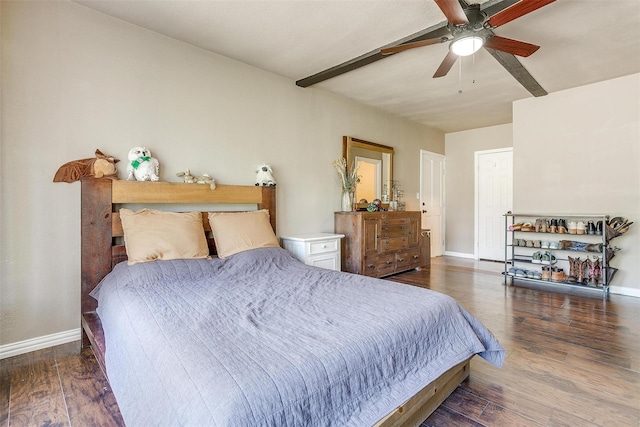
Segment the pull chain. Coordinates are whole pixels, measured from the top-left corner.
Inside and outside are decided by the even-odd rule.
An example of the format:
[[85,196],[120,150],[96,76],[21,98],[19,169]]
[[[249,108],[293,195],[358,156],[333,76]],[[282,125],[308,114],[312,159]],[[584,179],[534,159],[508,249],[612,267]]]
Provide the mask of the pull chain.
[[462,94],[462,57],[460,57],[458,62],[459,64],[459,87],[458,94]]

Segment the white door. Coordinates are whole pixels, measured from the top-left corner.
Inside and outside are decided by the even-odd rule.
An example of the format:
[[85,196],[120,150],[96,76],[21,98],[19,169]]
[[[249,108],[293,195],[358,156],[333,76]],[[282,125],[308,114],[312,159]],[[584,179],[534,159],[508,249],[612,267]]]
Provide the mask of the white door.
[[513,174],[512,165],[513,153],[512,149],[506,149],[476,152],[476,191],[477,197],[476,208],[476,259],[499,260],[504,260],[505,252],[505,225],[504,214],[512,209],[512,200]]
[[422,229],[431,229],[431,257],[440,256],[444,254],[444,186],[445,158],[443,155],[421,150],[421,177],[420,194]]

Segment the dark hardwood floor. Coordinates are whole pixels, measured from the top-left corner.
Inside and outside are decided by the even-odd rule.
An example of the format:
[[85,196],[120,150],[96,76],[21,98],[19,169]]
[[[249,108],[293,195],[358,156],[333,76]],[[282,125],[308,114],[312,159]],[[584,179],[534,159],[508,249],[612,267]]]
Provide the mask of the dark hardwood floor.
[[[414,271],[395,276],[393,280],[433,289],[453,296],[495,334],[508,351],[504,366],[499,369],[477,357],[473,359],[471,375],[422,426],[426,427],[439,426],[640,426],[640,299],[613,295],[605,302],[599,295],[581,296],[503,285],[499,264],[444,257],[434,259],[431,270]],[[0,426],[123,426],[116,402],[107,382],[90,350],[79,353],[79,341],[6,359],[0,361]]]

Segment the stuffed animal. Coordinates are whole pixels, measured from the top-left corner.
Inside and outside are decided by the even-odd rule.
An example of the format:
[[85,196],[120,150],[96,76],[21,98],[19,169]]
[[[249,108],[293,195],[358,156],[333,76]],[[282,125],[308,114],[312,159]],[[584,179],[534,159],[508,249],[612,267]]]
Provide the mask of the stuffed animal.
[[194,183],[196,182],[196,178],[191,174],[189,169],[186,169],[186,171],[177,173],[176,176],[181,177],[183,178],[183,182],[186,183]]
[[216,187],[215,180],[205,173],[201,176],[196,176],[198,177],[192,175],[189,169],[184,172],[180,172],[176,174],[178,177],[182,177],[185,183],[190,183],[205,184],[209,185],[213,191]]
[[151,156],[150,150],[145,147],[134,147],[129,151],[128,156],[129,163],[127,166],[127,171],[128,173],[127,180],[148,181],[159,181],[159,163],[157,159]]
[[271,166],[267,164],[261,164],[256,170],[256,181],[255,186],[276,186],[276,182],[272,175],[273,172]]
[[95,152],[95,158],[76,160],[66,163],[58,169],[53,179],[53,182],[65,182],[69,183],[80,180],[82,177],[91,176],[96,178],[107,177],[113,179],[117,179],[116,163],[120,161],[112,156],[103,154],[98,148]]

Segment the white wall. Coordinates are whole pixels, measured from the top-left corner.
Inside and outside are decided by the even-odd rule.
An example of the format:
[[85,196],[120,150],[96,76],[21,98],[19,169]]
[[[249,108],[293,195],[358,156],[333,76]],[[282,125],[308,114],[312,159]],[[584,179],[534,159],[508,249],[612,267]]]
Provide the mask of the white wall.
[[446,166],[447,170],[445,182],[446,186],[446,254],[452,254],[472,257],[474,253],[475,192],[475,173],[474,168],[475,152],[510,147],[512,146],[512,124],[494,126],[446,134],[445,141]]
[[622,248],[611,264],[620,269],[612,284],[612,291],[640,296],[640,184],[640,73],[612,80],[550,94],[544,97],[523,99],[514,103],[513,116],[514,177],[514,211],[571,214],[601,213],[626,217],[636,222],[624,236],[615,239],[612,243]]
[[[9,344],[79,328],[80,299],[80,184],[51,183],[58,166],[73,159],[92,157],[96,147],[123,160],[131,146],[147,145],[161,162],[161,180],[179,181],[175,174],[189,167],[196,174],[209,173],[221,184],[253,184],[255,166],[263,162],[271,163],[278,186],[278,234],[333,230],[333,212],[340,208],[340,192],[331,162],[341,155],[343,134],[395,147],[394,173],[409,195],[419,191],[419,149],[444,153],[444,135],[438,131],[377,111],[321,90],[296,88],[294,82],[123,22],[69,2],[0,2],[2,41],[1,69],[2,80],[0,168],[0,351]],[[407,197],[407,208],[418,209],[417,200]],[[119,164],[120,176],[124,177],[125,165]]]

